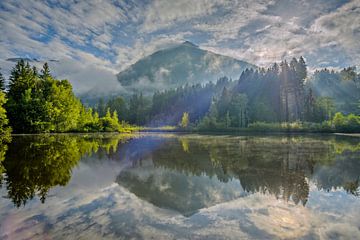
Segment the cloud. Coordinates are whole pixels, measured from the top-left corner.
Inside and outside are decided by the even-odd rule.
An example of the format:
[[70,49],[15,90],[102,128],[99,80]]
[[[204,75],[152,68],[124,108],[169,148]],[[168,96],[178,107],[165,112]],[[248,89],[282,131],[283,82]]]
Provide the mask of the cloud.
[[358,64],[360,57],[359,35],[360,29],[358,20],[360,0],[318,0],[286,1],[282,0],[228,1],[222,0],[176,1],[154,0],[146,2],[139,0],[121,1],[99,0],[81,1],[13,1],[5,0],[0,2],[0,56],[2,60],[12,57],[25,57],[46,59],[68,59],[76,61],[83,65],[94,66],[101,71],[116,73],[126,68],[140,59],[158,50],[186,40],[193,41],[202,48],[241,59],[262,66],[267,66],[273,62],[299,55],[305,56],[310,67],[341,67]]
[[121,45],[113,46],[118,56],[116,62],[117,67],[118,71],[123,70],[136,62],[141,59],[159,50],[167,48],[183,42],[186,38],[192,35],[192,33],[188,31],[189,32],[179,32],[175,34],[160,34],[146,40],[144,38],[140,38],[134,41],[132,45],[128,46]]
[[311,27],[312,34],[319,38],[319,41],[322,47],[333,48],[340,46],[347,54],[349,59],[352,59],[349,62],[355,63],[360,61],[360,43],[358,39],[360,39],[360,23],[359,19],[360,11],[360,1],[353,1],[343,6],[336,11],[323,16],[317,19]]
[[101,94],[113,92],[119,92],[123,91],[121,84],[117,81],[116,77],[113,72],[104,68],[99,67],[95,64],[82,64],[72,59],[62,59],[57,62],[50,62],[50,67],[57,78],[62,79],[68,79],[72,83],[74,90],[76,94],[82,94],[87,92],[91,90],[95,94]]
[[209,15],[216,11],[216,7],[220,1],[208,0],[202,0],[194,1],[190,0],[176,1],[159,0],[151,1],[151,4],[146,7],[144,13],[144,22],[140,27],[141,31],[146,32],[150,32],[159,30],[163,28],[169,27],[175,24],[190,20],[204,16]]

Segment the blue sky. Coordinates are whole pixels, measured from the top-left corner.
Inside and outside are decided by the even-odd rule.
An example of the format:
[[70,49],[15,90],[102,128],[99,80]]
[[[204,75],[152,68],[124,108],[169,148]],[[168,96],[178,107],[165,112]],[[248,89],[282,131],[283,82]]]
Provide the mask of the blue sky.
[[94,68],[111,73],[116,73],[145,56],[159,49],[187,40],[191,41],[203,48],[250,62],[262,66],[267,66],[272,62],[295,56],[303,55],[311,68],[322,67],[344,67],[350,65],[360,65],[360,0],[347,1],[343,0],[245,0],[239,1],[217,0],[167,0],[141,1],[137,0],[123,1],[98,0],[74,1],[1,0],[0,5],[0,63],[3,64],[5,59],[12,57],[34,57],[43,60],[56,59],[71,67],[61,66],[63,71],[75,71],[76,63],[83,68]]

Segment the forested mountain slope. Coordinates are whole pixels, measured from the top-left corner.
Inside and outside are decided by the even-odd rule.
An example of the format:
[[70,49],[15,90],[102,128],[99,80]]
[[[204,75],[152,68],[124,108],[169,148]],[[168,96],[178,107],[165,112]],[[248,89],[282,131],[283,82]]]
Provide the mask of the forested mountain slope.
[[185,42],[176,46],[158,51],[140,60],[117,75],[117,79],[121,84],[126,89],[132,92],[141,92],[146,95],[150,95],[156,91],[180,87],[187,84],[191,85],[199,83],[205,83],[211,81],[215,81],[220,77],[225,76],[237,78],[245,68],[256,68],[256,66],[246,62],[204,50],[189,42]]

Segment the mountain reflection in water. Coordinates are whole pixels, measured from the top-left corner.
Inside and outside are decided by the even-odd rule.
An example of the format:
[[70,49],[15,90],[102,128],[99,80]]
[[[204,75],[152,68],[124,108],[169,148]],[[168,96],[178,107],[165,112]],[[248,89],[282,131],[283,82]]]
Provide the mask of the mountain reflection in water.
[[[249,198],[252,194],[269,196],[284,202],[306,207],[310,199],[320,192],[330,192],[338,189],[359,201],[360,145],[358,138],[331,135],[323,136],[316,135],[294,136],[279,135],[275,136],[226,136],[159,134],[136,134],[132,135],[104,134],[74,135],[61,134],[57,135],[14,136],[9,144],[2,143],[0,150],[1,195],[12,202],[14,207],[26,206],[30,202],[34,204],[60,200],[52,198],[51,190],[55,191],[54,196],[60,191],[66,191],[71,180],[73,186],[77,182],[76,169],[81,169],[87,166],[92,169],[94,176],[85,175],[88,182],[94,181],[98,178],[106,178],[95,169],[110,163],[117,172],[112,176],[106,176],[139,199],[159,208],[190,217],[204,209],[242,198]],[[0,212],[0,216],[6,216],[8,208],[2,208]],[[98,203],[97,207],[106,207]],[[55,190],[62,185],[62,190]]]

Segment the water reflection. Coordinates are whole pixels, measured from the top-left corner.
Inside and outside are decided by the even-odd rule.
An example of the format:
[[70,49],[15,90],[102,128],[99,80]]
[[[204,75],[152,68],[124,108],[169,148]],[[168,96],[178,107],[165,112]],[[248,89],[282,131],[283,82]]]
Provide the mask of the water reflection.
[[227,238],[330,238],[338,236],[353,238],[360,235],[358,225],[359,219],[353,210],[359,208],[360,143],[359,138],[314,135],[304,136],[214,136],[160,134],[121,135],[80,135],[14,136],[11,143],[0,145],[0,166],[2,186],[0,204],[0,239],[19,239],[30,236],[38,239],[48,235],[55,239],[74,238],[160,238],[222,239]]
[[338,136],[324,137],[283,136],[259,137],[248,136],[242,137],[223,136],[173,135],[145,135],[140,137],[132,135],[59,135],[29,136],[16,136],[8,146],[2,144],[0,153],[2,181],[7,190],[7,195],[18,208],[36,195],[44,202],[48,192],[53,186],[65,186],[71,178],[72,170],[78,163],[80,159],[87,160],[86,156],[96,155],[100,161],[105,156],[121,161],[126,161],[131,164],[120,172],[116,179],[117,183],[125,187],[138,196],[157,206],[175,210],[187,215],[193,214],[196,210],[253,193],[259,192],[299,204],[305,205],[309,196],[309,181],[314,182],[319,189],[328,190],[342,188],[351,194],[358,196],[360,167],[359,158],[360,144],[358,139]]
[[101,159],[104,154],[111,154],[117,151],[117,148],[120,142],[124,142],[130,138],[126,135],[116,135],[111,137],[99,135],[26,135],[24,136],[14,136],[8,146],[3,144],[0,153],[1,162],[0,169],[4,174],[0,182],[3,182],[7,190],[7,197],[11,199],[15,206],[19,207],[26,204],[27,201],[37,195],[42,203],[44,202],[50,189],[56,186],[66,186],[70,179],[72,174],[72,170],[83,156],[88,156],[97,153]]
[[128,189],[139,197],[148,201],[157,206],[173,209],[186,215],[190,215],[200,209],[249,194],[259,192],[265,194],[270,194],[276,197],[299,204],[305,205],[309,196],[309,181],[314,181],[319,189],[329,190],[341,187],[354,195],[358,195],[360,167],[359,156],[360,143],[355,139],[348,139],[331,137],[327,139],[308,137],[232,137],[181,136],[166,139],[153,137],[151,141],[157,146],[152,152],[139,158],[133,159],[132,166],[121,173],[117,178],[117,182]]

